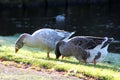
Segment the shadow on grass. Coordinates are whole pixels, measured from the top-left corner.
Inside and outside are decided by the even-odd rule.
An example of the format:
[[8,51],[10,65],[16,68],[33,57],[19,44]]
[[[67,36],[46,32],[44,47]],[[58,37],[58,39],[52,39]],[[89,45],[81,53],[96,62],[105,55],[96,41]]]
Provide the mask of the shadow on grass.
[[116,66],[112,64],[104,63],[104,65],[100,64],[93,65],[95,64],[91,63],[86,64],[81,62],[81,63],[73,61],[65,60],[56,59],[52,58],[42,58],[45,60],[59,61],[61,62],[73,64],[78,65],[84,65],[85,66],[98,68],[103,69],[107,69],[111,70],[118,71],[120,72],[120,70],[119,66]]
[[79,64],[79,62],[71,61],[66,60],[62,59],[64,60],[52,58],[43,58],[41,59],[47,60],[58,61],[66,63],[77,64]]
[[[80,63],[76,61],[71,61],[70,59],[70,61],[65,59],[61,60],[62,59],[48,58],[39,58],[37,59],[49,60],[54,61],[58,61],[71,64],[80,65],[91,67],[93,67],[103,69],[107,69],[111,70],[118,71],[120,72],[120,70],[119,66],[116,66],[112,64],[109,64],[107,63],[94,65],[93,63],[85,64],[81,62],[82,63]],[[23,62],[22,58],[17,58],[13,59],[12,57],[14,56],[8,55],[4,57],[1,58],[4,60],[14,61],[18,63],[21,62],[21,59]],[[33,64],[29,61],[26,61],[28,62],[24,62],[26,63]],[[11,57],[11,58],[10,59],[10,57]]]
[[97,64],[95,65],[92,63],[88,64],[86,66],[98,68],[103,69],[107,69],[111,70],[118,71],[120,72],[120,70],[119,66],[116,66],[112,64],[104,63],[104,65],[102,64]]

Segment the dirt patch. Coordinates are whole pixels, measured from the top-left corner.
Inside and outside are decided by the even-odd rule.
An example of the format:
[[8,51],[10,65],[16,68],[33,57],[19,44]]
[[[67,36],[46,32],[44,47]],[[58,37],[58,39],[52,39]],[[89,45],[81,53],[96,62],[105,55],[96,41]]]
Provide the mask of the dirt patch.
[[42,69],[38,71],[34,70],[35,69],[26,68],[25,66],[21,65],[23,67],[19,68],[15,67],[16,63],[14,63],[14,64],[10,62],[9,64],[8,62],[6,63],[0,62],[0,80],[84,80],[73,76],[67,76],[66,77],[65,72],[62,72],[54,71],[54,69],[52,70],[51,68],[51,71],[49,70],[50,71]]

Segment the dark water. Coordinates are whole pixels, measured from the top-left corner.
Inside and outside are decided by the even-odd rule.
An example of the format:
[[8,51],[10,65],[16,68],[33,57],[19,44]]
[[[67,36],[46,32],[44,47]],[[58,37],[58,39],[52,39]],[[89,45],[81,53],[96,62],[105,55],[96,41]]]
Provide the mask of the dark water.
[[[43,7],[26,7],[8,8],[0,8],[0,35],[12,35],[16,33],[22,33],[24,32],[31,33],[38,29],[45,27],[48,27],[44,25],[50,25],[49,27],[53,28],[62,29],[70,31],[76,31],[76,35],[81,35],[100,36],[104,36],[113,37],[117,40],[120,40],[119,33],[120,35],[120,5],[119,3],[117,4],[112,4],[94,5],[89,5],[91,4],[85,5],[77,5],[65,7],[66,6],[61,6],[49,7],[51,6]],[[66,15],[66,21],[64,25],[62,26],[55,26],[55,20],[56,19],[52,18],[60,13],[65,13]]]

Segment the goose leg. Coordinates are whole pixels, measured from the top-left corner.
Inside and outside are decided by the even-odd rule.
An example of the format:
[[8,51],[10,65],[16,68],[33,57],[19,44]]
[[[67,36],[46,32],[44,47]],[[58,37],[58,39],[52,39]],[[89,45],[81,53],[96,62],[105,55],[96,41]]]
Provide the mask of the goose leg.
[[95,66],[96,64],[96,60],[95,58],[93,63],[94,63]]
[[49,53],[48,51],[47,54],[47,58],[50,58]]
[[84,60],[84,63],[87,64],[87,62],[88,61]]
[[62,56],[62,60],[64,58],[63,54]]
[[95,66],[97,62],[95,61],[101,57],[101,52],[97,52],[99,53],[95,56],[93,63],[94,63]]

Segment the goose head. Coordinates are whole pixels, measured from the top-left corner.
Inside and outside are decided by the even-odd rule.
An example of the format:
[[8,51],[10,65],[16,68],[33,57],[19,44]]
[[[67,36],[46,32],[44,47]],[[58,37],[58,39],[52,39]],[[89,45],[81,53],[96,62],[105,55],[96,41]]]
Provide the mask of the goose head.
[[17,40],[15,44],[15,53],[17,53],[19,49],[23,47],[24,43],[23,41],[28,34],[26,33],[22,34],[21,34]]
[[61,41],[57,42],[55,50],[56,59],[58,59],[61,55],[60,49],[59,49],[61,45],[64,45],[65,43],[65,41]]

